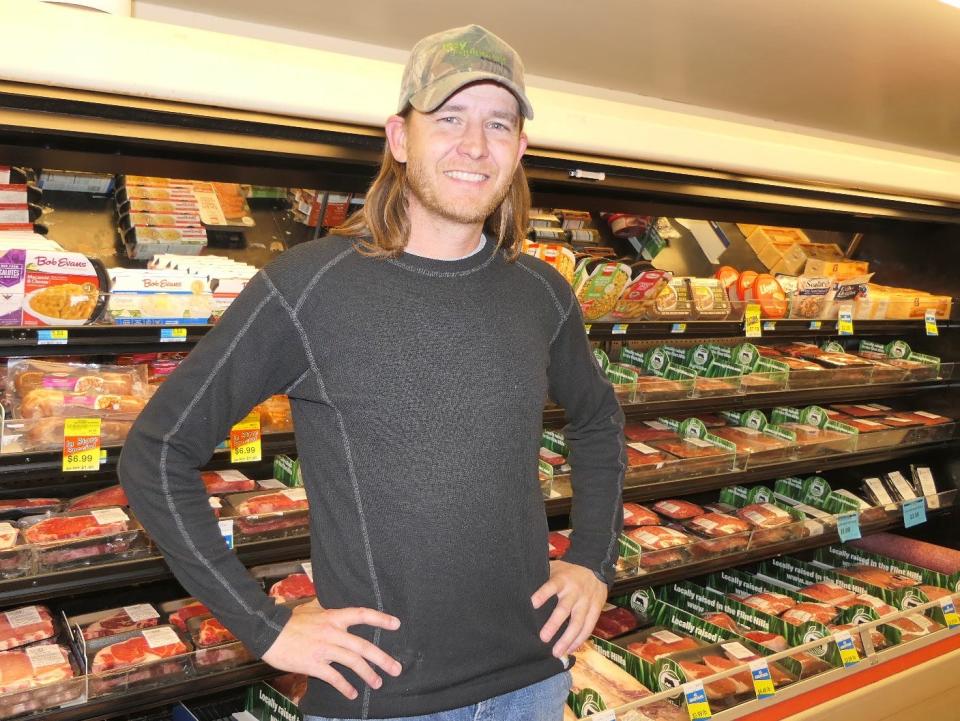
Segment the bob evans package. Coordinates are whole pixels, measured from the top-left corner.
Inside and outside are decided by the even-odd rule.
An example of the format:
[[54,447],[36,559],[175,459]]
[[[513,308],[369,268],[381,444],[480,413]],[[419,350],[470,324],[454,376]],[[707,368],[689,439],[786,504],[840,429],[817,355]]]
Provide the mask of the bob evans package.
[[80,325],[96,319],[102,309],[101,290],[106,284],[106,278],[101,266],[82,254],[43,250],[10,248],[0,251],[0,325],[48,326]]
[[110,273],[111,289],[108,312],[116,324],[158,324],[173,325],[204,324],[208,322],[213,311],[213,297],[203,280],[183,272],[171,271],[112,269]]

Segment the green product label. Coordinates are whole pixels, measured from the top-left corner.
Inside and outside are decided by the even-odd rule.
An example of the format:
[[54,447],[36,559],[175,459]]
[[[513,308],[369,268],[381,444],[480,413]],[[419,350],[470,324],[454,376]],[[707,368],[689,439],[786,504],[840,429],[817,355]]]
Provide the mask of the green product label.
[[642,548],[639,544],[628,537],[621,534],[618,539],[620,555],[621,559],[633,559],[638,560],[642,552]]
[[665,657],[661,657],[655,662],[652,673],[653,687],[654,691],[666,691],[671,689],[678,688],[687,682],[687,678],[679,664],[672,659]]
[[720,495],[720,502],[734,507],[741,508],[748,504],[748,499],[750,491],[747,487],[741,486],[729,486],[722,489]]
[[750,428],[755,430],[762,431],[768,422],[766,415],[760,410],[753,409],[746,412],[742,415],[740,425],[744,427]]
[[303,487],[302,475],[299,460],[283,454],[274,457],[273,472],[274,477],[285,485],[291,487]]
[[781,361],[760,356],[752,367],[752,372],[762,374],[778,376],[789,373],[789,366]]
[[813,426],[822,429],[829,418],[827,412],[820,406],[813,405],[806,408],[801,411],[799,422],[805,425]]
[[538,462],[538,469],[540,475],[550,479],[554,478],[554,469],[552,465],[544,460],[540,459]]
[[687,438],[696,438],[700,439],[705,438],[708,432],[704,423],[699,418],[688,418],[680,424],[680,435]]
[[575,294],[578,293],[580,288],[588,276],[586,267],[592,258],[583,258],[578,264],[575,270],[572,285]]
[[686,363],[687,352],[683,349],[667,345],[668,346],[662,346],[670,361],[682,365]]
[[770,421],[775,424],[800,422],[800,409],[792,407],[777,407],[772,410],[770,417]]
[[732,346],[718,345],[711,345],[710,347],[712,358],[718,361],[728,363],[732,363],[733,359],[733,350]]
[[704,375],[709,378],[727,378],[736,377],[742,375],[741,369],[734,365],[716,360],[711,360],[708,365]]
[[645,355],[643,351],[634,349],[626,346],[623,346],[620,351],[619,357],[619,361],[623,364],[629,365],[638,368],[644,368]]
[[918,353],[912,352],[908,355],[907,359],[913,361],[925,364],[926,365],[932,365],[939,368],[941,361],[939,357]]
[[658,422],[664,425],[669,429],[675,432],[679,432],[680,426],[680,422],[674,419],[663,417],[657,418]]
[[657,602],[656,596],[651,588],[643,588],[635,591],[629,596],[627,606],[641,616],[646,617],[651,613]]
[[247,689],[245,710],[259,721],[303,721],[303,714],[295,703],[264,682],[260,682]]
[[825,352],[836,353],[846,353],[846,350],[843,345],[836,341],[828,341],[822,344],[822,348]]
[[823,424],[823,429],[826,430],[833,431],[850,435],[859,435],[859,430],[858,428],[833,420],[829,420]]
[[844,495],[831,492],[823,501],[821,507],[828,512],[834,515],[850,512],[860,512],[861,508],[858,502]]
[[828,482],[823,478],[819,476],[811,476],[804,481],[801,499],[802,503],[807,503],[819,508],[823,508],[823,503],[832,490]]
[[904,359],[909,357],[911,353],[911,348],[905,341],[897,340],[887,344],[884,348],[884,351],[889,358]]
[[782,428],[780,426],[772,424],[767,424],[762,430],[763,433],[779,439],[794,443],[796,442],[796,433]]
[[750,343],[743,343],[736,346],[733,351],[733,359],[734,363],[744,370],[748,370],[752,369],[757,360],[760,356],[756,346]]
[[692,381],[696,379],[697,375],[695,371],[674,363],[669,363],[663,375],[664,378],[668,380],[679,381]]
[[545,430],[542,435],[541,440],[541,447],[545,448],[566,458],[569,454],[569,447],[561,431]]
[[707,441],[714,445],[731,453],[736,453],[737,448],[735,444],[720,437],[709,433],[704,436],[703,440]]
[[859,352],[864,353],[871,353],[886,354],[886,349],[884,345],[868,340],[861,340],[858,347]]
[[614,641],[605,640],[592,635],[591,641],[598,652],[643,684],[648,687],[651,671],[651,665],[647,662],[626,649],[620,646]]
[[658,376],[663,376],[669,364],[669,358],[663,347],[656,347],[647,351],[644,364],[644,368],[649,372]]
[[587,688],[575,693],[571,691],[568,696],[567,702],[578,718],[581,718],[601,712],[606,710],[606,706],[600,693],[592,688]]
[[667,243],[661,236],[654,225],[650,225],[641,242],[644,254],[647,259],[652,260],[666,247]]
[[795,477],[789,477],[776,480],[774,490],[776,494],[795,499],[799,501],[803,495],[803,486],[804,482],[801,478]]
[[699,371],[706,370],[712,358],[710,345],[705,344],[700,344],[688,349],[684,361],[686,365]]
[[636,385],[639,375],[637,369],[625,364],[619,363],[612,363],[606,369],[605,374],[608,380],[615,384],[622,385]]
[[736,426],[742,426],[740,420],[743,415],[744,411],[726,410],[724,411],[720,411],[719,415],[730,424]]
[[763,486],[755,486],[749,491],[747,500],[748,504],[771,503],[774,499],[773,491],[767,487]]
[[593,351],[594,356],[601,370],[605,372],[610,363],[609,358],[605,351],[599,348],[594,348]]

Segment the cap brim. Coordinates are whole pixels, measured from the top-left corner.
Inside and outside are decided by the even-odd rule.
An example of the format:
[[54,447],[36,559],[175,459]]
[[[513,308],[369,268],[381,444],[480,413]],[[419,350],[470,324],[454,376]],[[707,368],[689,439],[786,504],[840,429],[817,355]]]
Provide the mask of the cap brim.
[[413,94],[407,102],[418,111],[425,113],[432,112],[442,105],[450,96],[465,86],[475,82],[490,81],[501,85],[508,89],[517,98],[521,112],[528,119],[533,119],[534,115],[532,106],[521,88],[511,81],[498,74],[479,71],[472,71],[452,74],[444,77]]

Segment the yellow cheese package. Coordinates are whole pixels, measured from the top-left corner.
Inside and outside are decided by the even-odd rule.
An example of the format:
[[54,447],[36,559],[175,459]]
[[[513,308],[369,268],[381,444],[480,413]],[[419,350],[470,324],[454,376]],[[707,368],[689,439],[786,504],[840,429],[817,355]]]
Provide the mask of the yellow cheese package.
[[649,316],[649,312],[657,296],[672,277],[672,273],[668,271],[652,270],[647,270],[641,272],[627,284],[612,313],[613,317],[619,320],[632,320],[641,319]]
[[572,251],[564,245],[553,243],[543,243],[524,241],[523,246],[523,253],[539,258],[554,267],[569,283],[573,283],[576,260]]
[[623,291],[630,279],[631,274],[629,266],[622,263],[612,262],[605,262],[598,265],[582,283],[577,290],[577,297],[583,311],[584,319],[588,321],[595,321],[605,316],[614,309]]

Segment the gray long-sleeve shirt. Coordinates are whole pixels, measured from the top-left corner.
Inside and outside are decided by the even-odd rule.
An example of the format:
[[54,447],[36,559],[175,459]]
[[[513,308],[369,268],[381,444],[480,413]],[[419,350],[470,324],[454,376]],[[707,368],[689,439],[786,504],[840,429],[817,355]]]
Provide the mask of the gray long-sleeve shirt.
[[132,507],[181,582],[258,656],[270,647],[291,613],[268,597],[223,542],[198,473],[234,423],[271,394],[287,393],[291,401],[297,445],[310,508],[311,556],[318,598],[323,607],[367,606],[400,617],[399,631],[352,628],[401,662],[404,672],[373,691],[349,670],[339,668],[361,693],[351,702],[325,683],[312,679],[302,705],[305,714],[366,719],[425,714],[471,704],[547,678],[563,668],[538,635],[555,603],[535,611],[529,598],[549,577],[546,518],[536,469],[543,407],[548,394],[566,409],[573,476],[572,544],[564,559],[612,579],[622,521],[621,493],[624,464],[622,413],[589,348],[577,302],[565,280],[544,262],[524,255],[511,264],[489,243],[473,256],[448,262],[405,254],[397,259],[375,259],[358,254],[352,239],[333,237],[296,246],[259,273],[147,405],[125,443],[118,472]]

